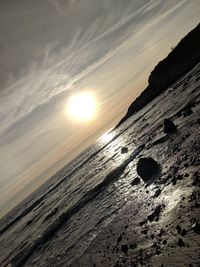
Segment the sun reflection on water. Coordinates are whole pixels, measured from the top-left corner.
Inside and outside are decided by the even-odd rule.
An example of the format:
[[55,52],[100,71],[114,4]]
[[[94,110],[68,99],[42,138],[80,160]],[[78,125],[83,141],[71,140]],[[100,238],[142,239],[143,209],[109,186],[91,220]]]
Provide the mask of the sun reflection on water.
[[111,131],[111,129],[109,130],[102,135],[98,140],[99,141],[103,143],[107,143],[111,141],[114,136],[114,132]]

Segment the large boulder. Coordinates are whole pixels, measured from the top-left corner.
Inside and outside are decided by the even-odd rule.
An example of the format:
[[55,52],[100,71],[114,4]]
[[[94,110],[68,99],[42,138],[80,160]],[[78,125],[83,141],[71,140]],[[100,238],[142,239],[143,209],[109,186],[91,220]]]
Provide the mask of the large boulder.
[[150,180],[159,173],[159,168],[160,170],[159,164],[152,158],[150,157],[146,157],[148,158],[140,158],[137,164],[137,168],[136,168],[138,175],[144,180],[142,181],[148,182]]

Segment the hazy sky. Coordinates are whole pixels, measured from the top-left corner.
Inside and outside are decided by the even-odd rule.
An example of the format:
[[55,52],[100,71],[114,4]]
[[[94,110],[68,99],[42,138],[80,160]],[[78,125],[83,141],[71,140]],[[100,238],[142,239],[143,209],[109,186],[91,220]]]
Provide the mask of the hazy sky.
[[[15,205],[45,180],[48,176],[54,172],[92,142],[107,129],[113,126],[122,116],[132,101],[146,87],[148,75],[158,61],[166,56],[182,37],[199,23],[200,5],[199,0],[105,0],[2,0],[0,6],[0,126],[0,215]],[[69,96],[82,91],[92,92],[97,102],[96,118],[90,122],[82,124],[72,120],[66,113],[66,106]]]

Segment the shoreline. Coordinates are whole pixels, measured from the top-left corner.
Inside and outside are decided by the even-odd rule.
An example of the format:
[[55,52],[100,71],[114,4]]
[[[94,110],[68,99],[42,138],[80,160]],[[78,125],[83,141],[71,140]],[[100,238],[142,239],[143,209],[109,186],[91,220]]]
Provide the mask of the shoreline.
[[[125,207],[120,211],[109,225],[93,240],[88,248],[79,259],[70,265],[71,267],[84,266],[103,267],[111,266],[115,267],[144,266],[182,266],[199,266],[200,232],[199,228],[200,224],[199,203],[200,191],[199,168],[200,160],[199,156],[200,146],[200,123],[199,119],[200,111],[197,107],[193,109],[197,112],[196,116],[187,114],[180,118],[180,114],[184,114],[184,107],[181,112],[177,111],[172,117],[175,121],[178,127],[178,132],[164,139],[162,136],[147,144],[146,151],[143,151],[143,155],[151,155],[155,148],[159,150],[163,158],[161,163],[162,169],[162,173],[160,177],[148,186],[144,183],[134,186],[135,192]],[[151,216],[159,206],[160,210],[159,214],[151,219]],[[166,149],[166,157],[161,153],[162,149]]]

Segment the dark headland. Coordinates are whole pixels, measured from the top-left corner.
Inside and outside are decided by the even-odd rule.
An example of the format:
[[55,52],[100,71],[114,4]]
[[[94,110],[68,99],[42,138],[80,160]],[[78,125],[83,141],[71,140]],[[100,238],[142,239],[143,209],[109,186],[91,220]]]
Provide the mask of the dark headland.
[[128,118],[140,110],[149,103],[156,97],[168,88],[172,84],[176,81],[183,75],[197,64],[200,60],[200,24],[199,24],[191,31],[179,42],[175,48],[172,48],[172,50],[166,58],[159,62],[151,73],[148,80],[148,85],[136,100],[130,105],[126,114],[120,121],[117,125],[116,128],[124,122]]

